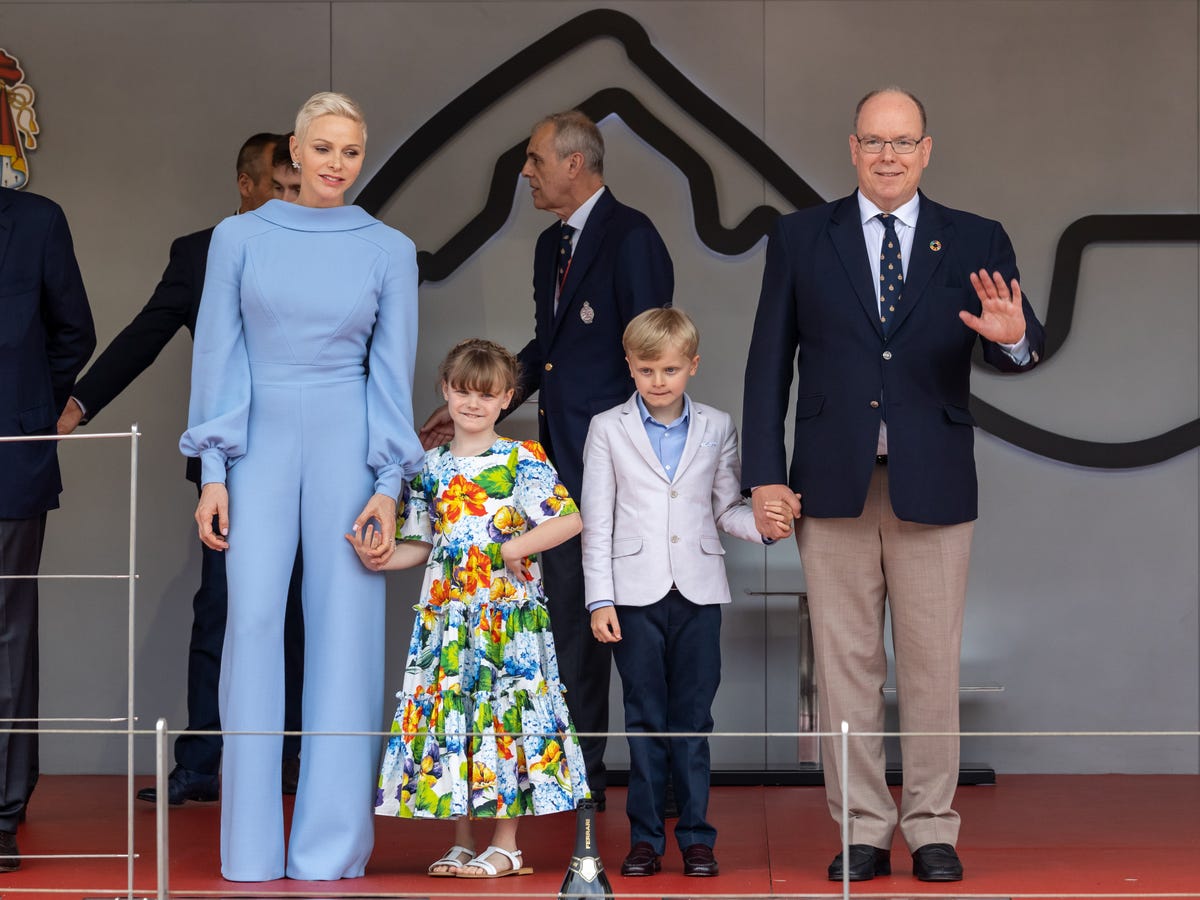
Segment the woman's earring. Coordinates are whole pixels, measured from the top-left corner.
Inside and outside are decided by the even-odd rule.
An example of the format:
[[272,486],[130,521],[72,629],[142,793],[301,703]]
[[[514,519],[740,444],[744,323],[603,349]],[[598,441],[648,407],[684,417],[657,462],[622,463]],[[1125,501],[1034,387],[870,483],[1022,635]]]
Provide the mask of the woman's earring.
[[300,168],[300,164],[297,160],[293,160],[292,163],[292,167],[297,170],[301,169]]

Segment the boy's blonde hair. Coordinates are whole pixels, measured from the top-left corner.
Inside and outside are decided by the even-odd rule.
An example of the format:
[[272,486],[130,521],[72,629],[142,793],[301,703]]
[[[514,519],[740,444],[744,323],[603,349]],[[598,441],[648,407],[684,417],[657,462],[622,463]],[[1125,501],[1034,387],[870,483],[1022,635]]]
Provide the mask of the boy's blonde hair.
[[630,321],[622,335],[622,344],[626,355],[646,360],[659,359],[670,350],[676,350],[689,359],[696,355],[699,347],[699,334],[694,322],[686,313],[675,307],[647,309]]
[[486,339],[471,338],[462,341],[452,348],[440,366],[438,372],[439,384],[463,390],[503,393],[518,386],[520,365],[516,357],[504,347]]

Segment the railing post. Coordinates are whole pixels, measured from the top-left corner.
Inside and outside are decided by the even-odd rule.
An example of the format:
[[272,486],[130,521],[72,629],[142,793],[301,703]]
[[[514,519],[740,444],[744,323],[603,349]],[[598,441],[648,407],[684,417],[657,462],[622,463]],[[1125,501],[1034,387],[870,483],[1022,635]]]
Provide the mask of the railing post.
[[163,718],[158,718],[156,726],[156,900],[167,900],[169,891],[168,826],[169,814],[169,780],[168,775],[170,756],[167,721]]
[[137,573],[136,541],[137,537],[137,506],[139,430],[135,422],[130,428],[130,484],[128,552],[127,669],[127,700],[126,725],[128,730],[127,745],[127,855],[128,897],[133,900],[135,851],[133,782],[135,768],[134,735],[136,725],[135,708],[136,589]]
[[850,894],[849,880],[850,868],[850,813],[848,795],[849,768],[848,763],[848,747],[849,725],[844,719],[841,723],[841,774],[842,850],[842,895],[845,900],[849,900]]

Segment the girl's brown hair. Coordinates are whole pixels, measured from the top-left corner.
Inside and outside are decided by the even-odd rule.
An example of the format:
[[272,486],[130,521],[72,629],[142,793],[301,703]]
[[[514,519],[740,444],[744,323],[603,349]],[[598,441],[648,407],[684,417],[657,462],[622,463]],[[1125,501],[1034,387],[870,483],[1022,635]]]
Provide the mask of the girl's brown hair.
[[486,339],[470,338],[460,342],[453,347],[441,364],[438,371],[439,384],[444,384],[452,388],[485,392],[490,391],[501,393],[516,388],[519,380],[520,365],[516,357],[502,346]]

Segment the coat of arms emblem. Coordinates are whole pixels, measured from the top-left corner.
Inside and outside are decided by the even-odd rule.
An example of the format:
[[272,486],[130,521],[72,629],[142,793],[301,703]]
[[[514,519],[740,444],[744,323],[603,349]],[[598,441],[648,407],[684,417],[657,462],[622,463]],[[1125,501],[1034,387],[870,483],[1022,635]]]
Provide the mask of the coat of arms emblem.
[[30,175],[26,152],[36,149],[39,130],[34,110],[35,92],[24,80],[25,76],[18,59],[0,48],[0,186],[20,189],[28,183]]

